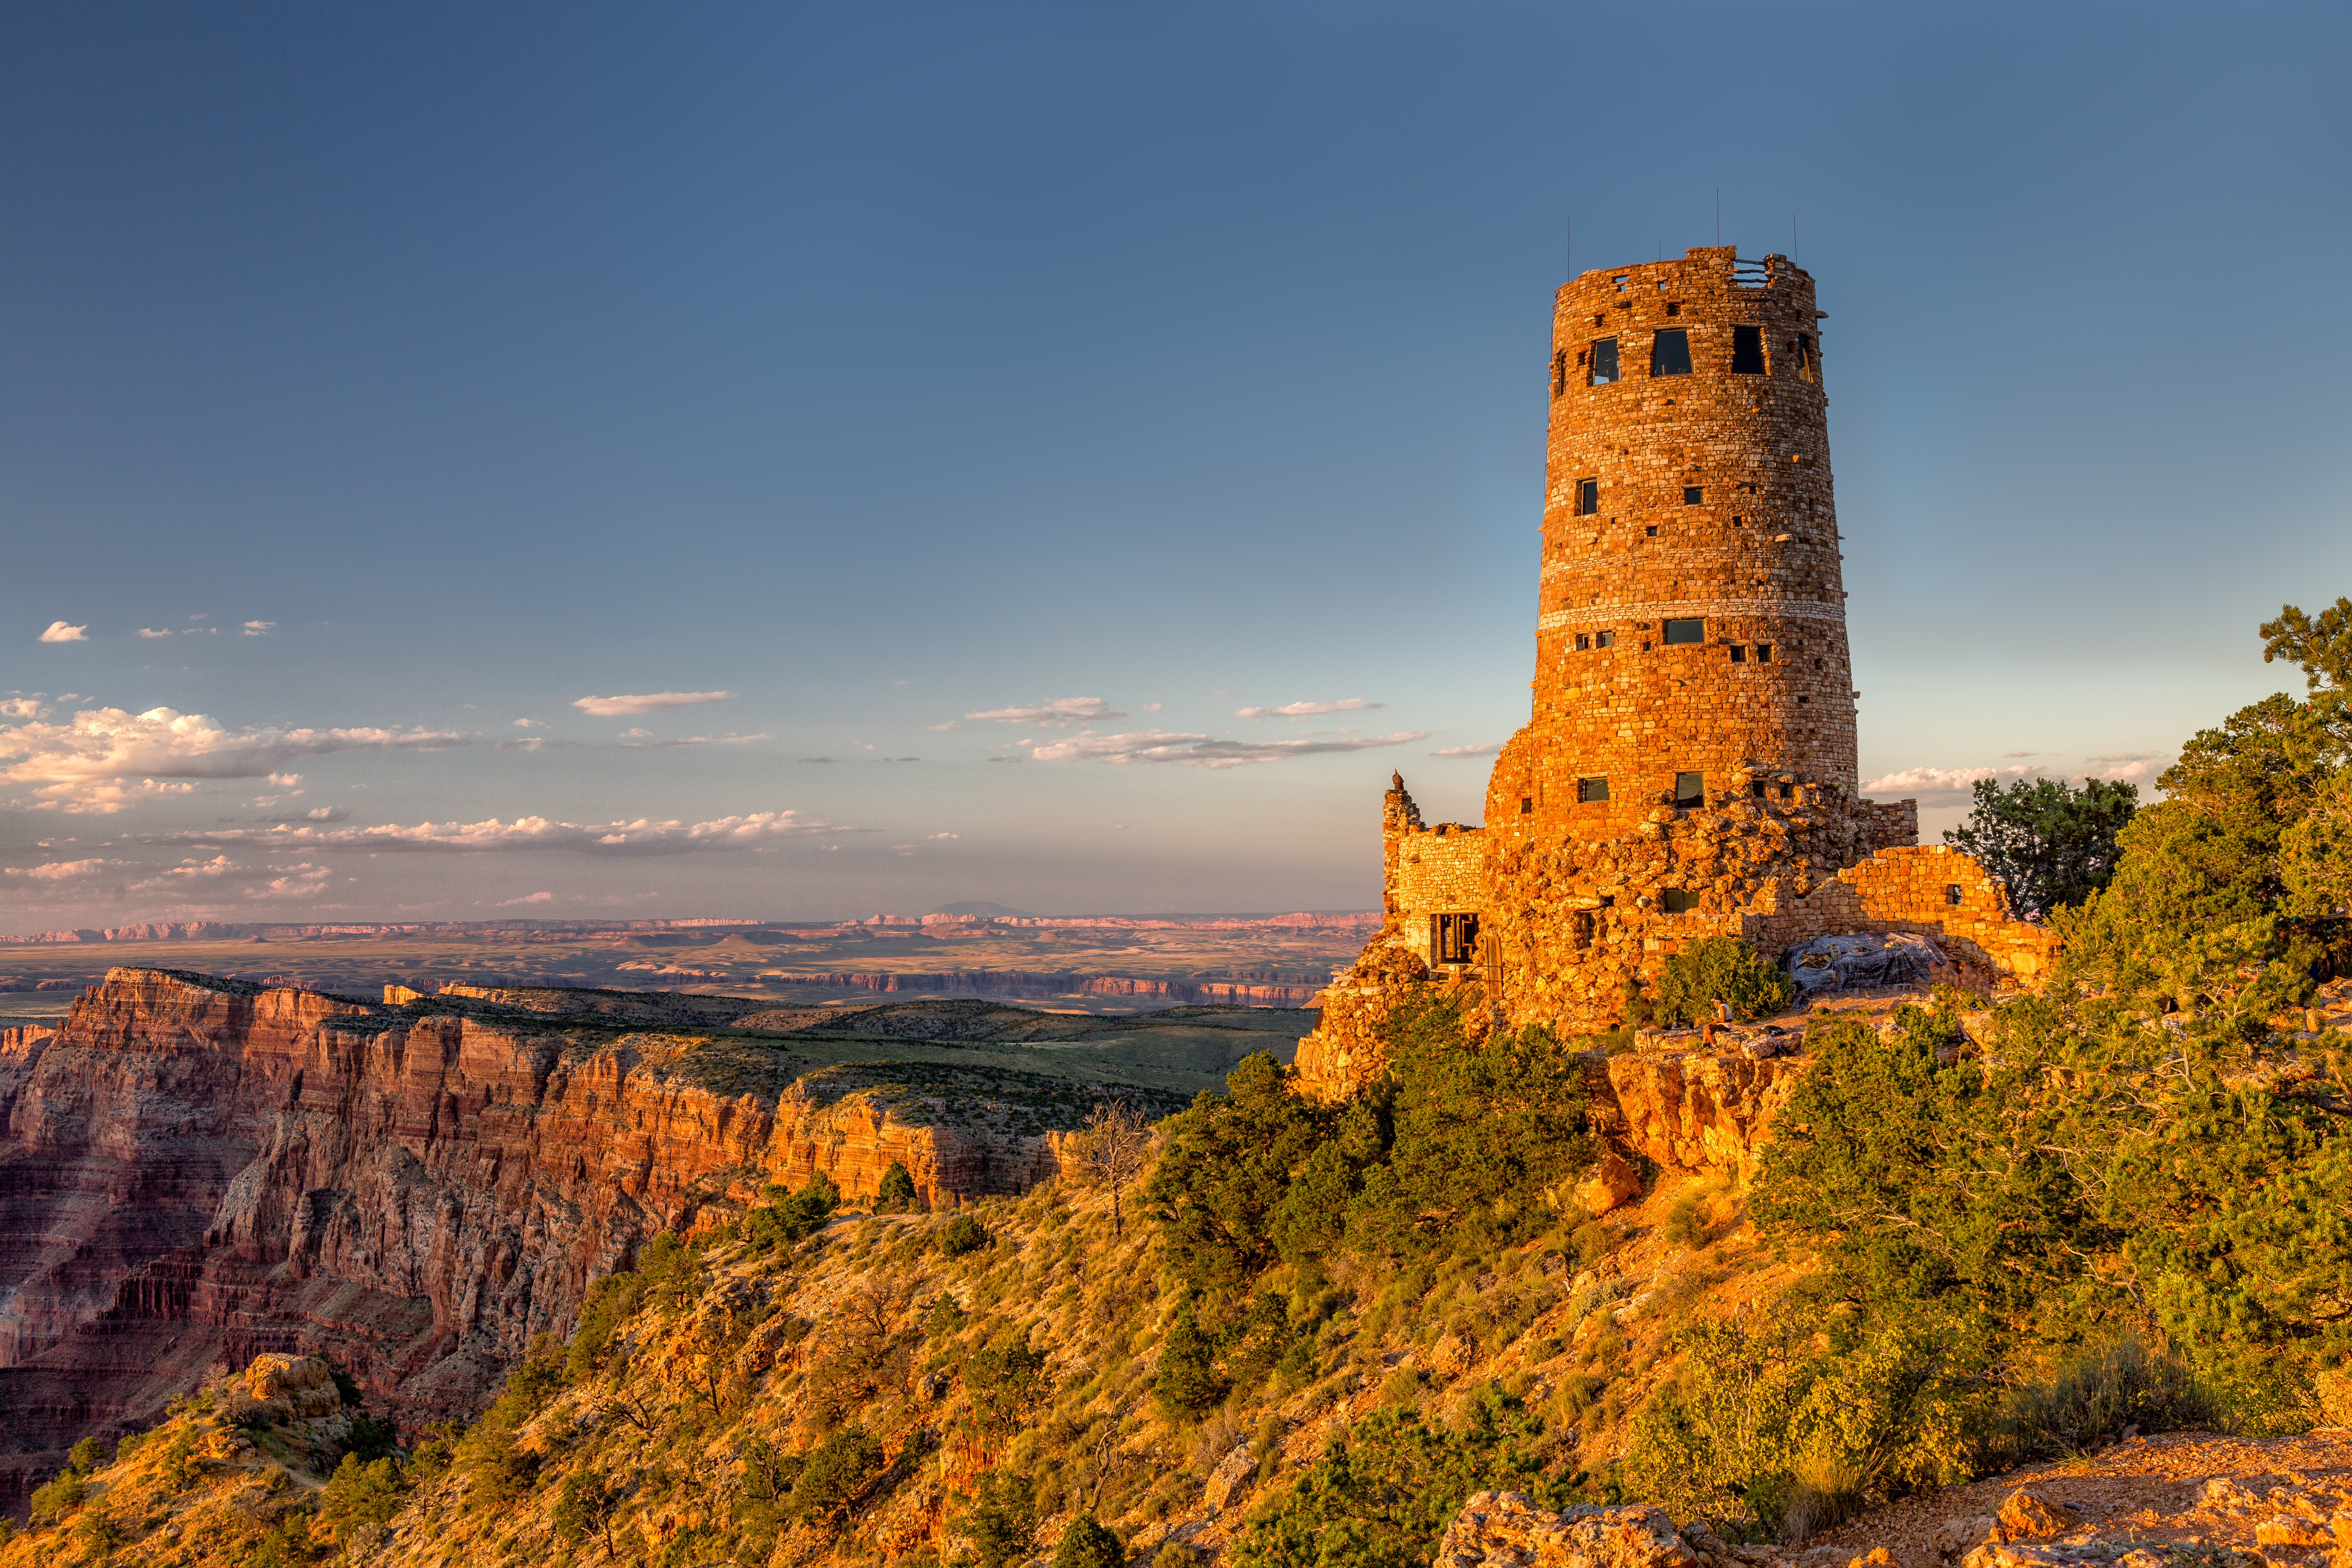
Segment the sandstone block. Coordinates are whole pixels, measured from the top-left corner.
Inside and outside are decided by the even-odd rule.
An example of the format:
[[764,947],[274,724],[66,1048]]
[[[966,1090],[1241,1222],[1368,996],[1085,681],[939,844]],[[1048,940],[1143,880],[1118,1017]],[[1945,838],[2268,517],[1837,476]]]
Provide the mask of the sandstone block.
[[2047,1538],[2073,1529],[2076,1512],[2071,1506],[2021,1487],[2004,1500],[1998,1516],[2000,1525],[2011,1539]]
[[1639,1173],[1628,1163],[1612,1152],[1604,1153],[1592,1177],[1578,1185],[1575,1194],[1579,1205],[1596,1218],[1640,1196],[1642,1188]]

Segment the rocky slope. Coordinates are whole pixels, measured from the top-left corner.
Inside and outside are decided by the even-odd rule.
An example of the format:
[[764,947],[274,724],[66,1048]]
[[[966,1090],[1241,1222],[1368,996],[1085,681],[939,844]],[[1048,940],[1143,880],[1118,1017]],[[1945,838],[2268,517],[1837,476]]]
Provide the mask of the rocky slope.
[[[1024,1190],[1055,1171],[1057,1131],[1076,1123],[1096,1090],[992,1067],[828,1060],[791,1045],[808,1016],[776,1019],[772,1038],[724,1023],[538,1016],[494,998],[421,998],[393,1007],[160,970],[118,969],[76,1002],[63,1026],[0,1033],[0,1426],[15,1489],[85,1431],[141,1426],[208,1372],[268,1352],[326,1351],[408,1416],[473,1409],[534,1333],[567,1327],[588,1279],[624,1266],[652,1233],[730,1219],[768,1182],[796,1184],[820,1166],[848,1194],[872,1193],[893,1160],[905,1164],[931,1205]],[[1158,1110],[1170,1096],[1129,1089]]]

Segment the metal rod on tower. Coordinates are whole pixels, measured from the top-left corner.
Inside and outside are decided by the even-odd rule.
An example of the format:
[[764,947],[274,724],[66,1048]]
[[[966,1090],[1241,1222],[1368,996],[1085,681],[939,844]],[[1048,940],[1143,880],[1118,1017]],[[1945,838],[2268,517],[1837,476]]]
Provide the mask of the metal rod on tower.
[[1721,242],[1721,219],[1720,187],[1717,186],[1715,191],[1716,224],[1716,244],[1719,248]]

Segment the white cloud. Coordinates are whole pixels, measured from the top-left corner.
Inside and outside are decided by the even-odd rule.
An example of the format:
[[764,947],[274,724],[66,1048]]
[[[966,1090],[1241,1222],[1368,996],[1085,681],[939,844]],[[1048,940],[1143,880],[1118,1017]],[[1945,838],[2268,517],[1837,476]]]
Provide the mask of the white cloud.
[[152,628],[141,627],[136,634],[140,638],[150,639],[168,637],[173,636],[174,632],[169,628]]
[[495,907],[509,907],[551,903],[555,897],[551,892],[542,890],[499,902]]
[[252,637],[263,636],[275,629],[278,623],[267,620],[249,620],[242,624],[242,635]]
[[297,773],[273,773],[267,775],[267,779],[269,784],[280,787],[290,787],[299,783],[302,775]]
[[1161,711],[1165,704],[1158,702],[1142,705],[1141,711],[1150,712]]
[[282,873],[262,887],[249,887],[245,889],[245,897],[257,900],[311,898],[321,892],[331,879],[331,872],[325,867],[310,863],[297,863],[285,866],[274,866],[269,868]]
[[[677,739],[656,741],[625,741],[625,744],[634,747],[666,747],[741,744],[773,739],[772,735],[763,732],[751,735],[730,735],[719,737],[692,736]],[[632,735],[643,735],[647,731],[633,731],[625,733]]]
[[650,737],[653,731],[641,728],[633,728],[621,732],[620,738],[624,740],[643,739]]
[[961,723],[955,721],[950,721],[926,727],[931,731],[959,731],[961,727]]
[[721,690],[702,692],[666,692],[605,697],[587,696],[573,701],[572,706],[596,717],[635,716],[674,708],[711,703],[734,700],[738,693]]
[[520,718],[512,721],[514,727],[527,729],[546,727],[539,721],[526,718]]
[[1099,698],[1064,698],[1045,700],[1039,704],[967,713],[965,719],[1012,723],[1061,727],[1127,716]]
[[441,750],[477,742],[456,732],[361,728],[226,731],[210,717],[159,708],[136,715],[110,708],[78,711],[69,724],[35,722],[0,726],[0,785],[35,785],[42,806],[72,810],[116,811],[128,798],[122,780],[142,780],[141,791],[183,793],[184,786],[158,786],[157,780],[249,778],[275,774],[295,758],[353,751]]
[[790,810],[730,816],[696,824],[646,820],[583,826],[532,816],[504,823],[495,818],[475,823],[425,823],[411,826],[385,825],[363,828],[324,828],[303,825],[153,835],[138,841],[152,845],[218,847],[251,846],[268,852],[363,851],[367,852],[485,853],[556,850],[599,856],[658,856],[749,848],[794,837],[856,831],[836,825],[804,819]]
[[163,875],[189,878],[216,878],[236,869],[236,865],[225,855],[217,855],[208,861],[184,860],[180,866],[168,869]]
[[2067,781],[2088,775],[2114,782],[2147,783],[2162,771],[2160,762],[2169,753],[2126,753],[2085,759],[2092,766],[2078,770],[2033,765],[1948,769],[1921,767],[1895,772],[1863,784],[1862,794],[1885,798],[1917,797],[1937,805],[1967,800],[1977,780],[1988,778],[2001,782],[2044,777]]
[[30,719],[41,717],[47,710],[37,700],[38,694],[28,697],[17,697],[0,700],[0,718]]
[[1452,758],[1466,758],[1491,755],[1498,752],[1501,748],[1501,742],[1475,745],[1468,745],[1440,749],[1430,753],[1434,756]]
[[44,643],[64,643],[88,640],[88,626],[72,626],[62,620],[56,620],[39,636],[38,640]]
[[1328,752],[1352,752],[1404,743],[1427,738],[1428,731],[1401,732],[1387,736],[1344,740],[1252,742],[1211,739],[1205,735],[1152,731],[1139,733],[1110,735],[1086,734],[1035,749],[1031,755],[1038,761],[1097,760],[1114,763],[1162,763],[1211,770]]
[[12,878],[23,878],[37,882],[57,882],[96,874],[115,862],[101,858],[85,858],[25,868],[0,868],[0,873]]
[[1386,705],[1356,698],[1328,702],[1296,702],[1277,707],[1247,707],[1234,711],[1234,717],[1254,719],[1274,717],[1295,719],[1340,712],[1366,710],[1382,708]]
[[933,840],[950,840],[959,839],[961,835],[951,832],[941,832],[928,837]]

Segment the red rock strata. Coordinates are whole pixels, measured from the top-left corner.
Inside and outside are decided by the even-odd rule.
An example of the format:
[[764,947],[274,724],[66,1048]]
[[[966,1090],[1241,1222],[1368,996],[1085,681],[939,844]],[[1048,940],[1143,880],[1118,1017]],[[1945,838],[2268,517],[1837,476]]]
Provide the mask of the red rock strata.
[[932,1200],[1024,1189],[1055,1168],[1051,1138],[904,1122],[920,1112],[852,1097],[823,1104],[782,1073],[770,1094],[729,1096],[689,1080],[660,1036],[597,1037],[593,1046],[511,1022],[404,1011],[174,972],[119,968],[76,1001],[62,1028],[0,1031],[0,1489],[17,1493],[85,1431],[142,1426],[208,1372],[266,1353],[329,1353],[410,1419],[475,1405],[533,1334],[566,1326],[590,1278],[625,1265],[650,1234],[731,1216],[767,1181],[795,1183],[822,1163],[846,1193],[872,1193],[891,1160],[903,1161]]

